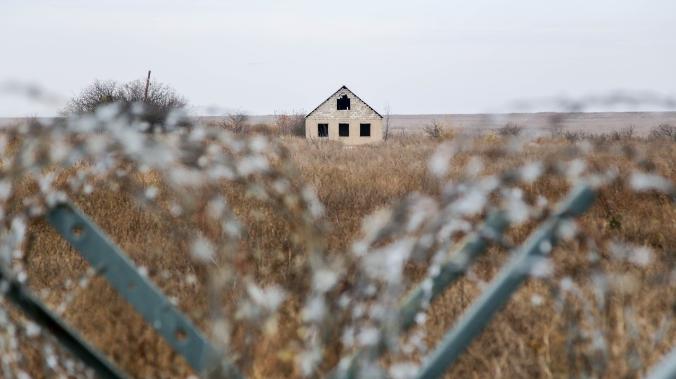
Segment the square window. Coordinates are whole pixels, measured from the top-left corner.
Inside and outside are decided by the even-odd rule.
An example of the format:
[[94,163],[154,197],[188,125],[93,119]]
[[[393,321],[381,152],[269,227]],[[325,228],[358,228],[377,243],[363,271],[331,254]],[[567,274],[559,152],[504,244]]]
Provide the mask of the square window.
[[349,124],[345,123],[340,123],[339,126],[339,136],[342,137],[349,137]]
[[318,123],[318,137],[328,137],[328,124],[324,123],[320,123],[319,125]]
[[369,123],[364,123],[360,124],[360,136],[363,137],[370,137],[371,133],[371,124]]

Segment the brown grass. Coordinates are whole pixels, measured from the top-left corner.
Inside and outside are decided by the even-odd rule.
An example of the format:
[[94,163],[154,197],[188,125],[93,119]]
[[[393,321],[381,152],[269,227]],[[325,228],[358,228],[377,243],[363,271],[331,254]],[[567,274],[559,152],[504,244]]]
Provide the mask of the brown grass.
[[[651,264],[641,268],[611,259],[604,246],[599,246],[600,260],[591,263],[583,241],[569,242],[554,250],[555,274],[549,279],[528,281],[449,373],[447,377],[494,378],[539,377],[546,378],[579,376],[584,371],[603,378],[637,377],[665,353],[676,338],[674,320],[676,289],[668,276],[673,274],[676,248],[676,208],[666,197],[655,193],[637,194],[619,184],[604,189],[593,209],[581,219],[582,228],[593,240],[605,243],[615,239],[651,247],[655,253]],[[295,137],[282,140],[302,179],[314,187],[327,210],[327,242],[331,252],[342,252],[359,235],[360,225],[366,215],[415,191],[437,196],[439,188],[426,171],[426,164],[438,141],[421,138],[391,138],[385,145],[348,148],[335,144],[311,144]],[[73,200],[122,246],[138,265],[146,267],[151,278],[205,331],[209,331],[204,268],[189,260],[186,242],[176,238],[182,226],[163,216],[145,212],[129,197],[113,191],[98,191],[89,196],[80,196]],[[101,278],[94,278],[89,286],[77,291],[64,317],[86,337],[134,377],[186,377],[191,371]],[[284,218],[233,188],[225,188],[231,204],[248,229],[254,281],[291,283],[308,281],[293,268],[296,242],[286,239],[290,227]],[[32,287],[55,308],[73,288],[64,288],[67,279],[76,280],[85,273],[87,264],[42,221],[30,225],[31,244],[25,261]],[[284,349],[297,337],[297,299],[291,298],[280,312],[277,333],[247,337],[245,324],[233,332],[233,351],[249,351],[234,358],[252,378],[294,377],[298,375]],[[602,167],[613,165],[625,173],[636,166],[627,151],[643,155],[643,164],[676,182],[676,145],[669,141],[626,138],[619,141],[603,141],[590,164]],[[463,280],[448,291],[431,307],[425,327],[427,340],[432,347],[480,292],[477,281]],[[537,141],[507,159],[486,159],[486,172],[494,172],[545,156],[553,149],[564,149],[571,143],[562,139]],[[580,301],[572,298],[557,306],[554,300],[560,278],[571,277],[594,305],[592,326]],[[591,273],[601,269],[622,280],[621,285],[611,286],[607,301],[602,307],[593,300]],[[506,260],[504,251],[494,248],[472,270],[480,279],[489,280]],[[586,332],[598,329],[605,335],[609,351],[604,368],[595,368],[594,364],[601,361],[590,347],[593,341],[589,335],[569,333],[575,324]],[[529,196],[541,195],[560,199],[568,189],[561,181],[544,178],[525,188]],[[31,373],[38,378],[46,372],[29,343],[24,346]],[[499,136],[487,137],[478,150],[487,156],[504,142]],[[515,242],[523,241],[534,225],[511,229],[510,236]],[[341,348],[337,345],[327,352],[326,369],[335,363]],[[457,177],[470,153],[458,157],[450,177]],[[545,300],[537,307],[531,300],[536,294]],[[424,270],[412,266],[411,275],[417,278]],[[662,338],[656,340],[657,330],[667,324]],[[630,359],[639,359],[641,366],[633,366]],[[197,281],[185,280],[193,275]]]

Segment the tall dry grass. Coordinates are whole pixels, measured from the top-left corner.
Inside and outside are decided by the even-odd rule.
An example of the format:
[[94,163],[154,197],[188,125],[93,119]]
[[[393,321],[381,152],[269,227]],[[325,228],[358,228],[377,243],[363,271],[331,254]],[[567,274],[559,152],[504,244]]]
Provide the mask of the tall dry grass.
[[[676,249],[676,208],[664,194],[638,193],[617,182],[603,189],[595,206],[580,221],[589,239],[569,241],[553,250],[554,271],[549,277],[529,280],[446,376],[467,378],[576,377],[586,373],[605,378],[638,377],[676,342],[674,276]],[[312,184],[326,210],[325,242],[331,255],[342,254],[360,234],[360,226],[367,215],[414,192],[440,197],[440,186],[427,170],[427,162],[441,140],[418,137],[389,139],[386,144],[351,148],[331,143],[316,144],[285,136],[282,141],[302,181]],[[43,222],[35,221],[29,227],[29,249],[24,259],[32,288],[55,308],[68,301],[64,317],[85,336],[134,377],[187,377],[192,372],[102,279],[87,273],[87,264]],[[167,215],[146,212],[129,194],[104,189],[88,195],[75,195],[74,201],[110,235],[169,297],[205,330],[210,331],[205,268],[189,259],[187,240],[179,238],[188,228]],[[238,261],[257,283],[284,283],[285,288],[303,287],[308,280],[302,268],[304,257],[291,237],[294,226],[272,208],[248,195],[243,188],[235,184],[223,189],[232,208],[245,225],[248,236],[241,249],[249,254]],[[232,351],[251,351],[233,357],[252,378],[299,377],[287,347],[303,337],[299,321],[300,297],[290,297],[265,333],[251,334],[244,320],[232,331]],[[676,182],[676,144],[665,139],[626,138],[592,144],[591,167],[617,167],[622,177],[638,167],[652,170]],[[501,172],[558,151],[563,161],[577,158],[565,152],[580,140],[542,139],[526,142],[520,151],[502,154],[511,139],[493,135],[482,137],[476,146],[455,156],[449,174],[451,180],[465,175],[467,164],[476,156],[483,158],[483,173]],[[432,347],[480,292],[485,282],[495,275],[507,258],[505,248],[491,248],[469,275],[447,291],[431,307],[424,325],[424,337]],[[652,249],[651,260],[642,266],[615,259],[605,244],[617,239]],[[569,188],[562,180],[545,175],[523,189],[528,197],[561,198]],[[27,368],[34,377],[49,376],[40,353],[26,336],[23,346]],[[601,305],[595,297],[595,273],[609,272],[608,295]],[[338,340],[326,350],[322,369],[325,373],[345,353]],[[518,245],[537,225],[531,222],[508,231],[511,242]],[[412,282],[424,274],[425,266],[411,263],[406,271]],[[597,356],[595,334],[599,332],[605,337],[607,356]],[[559,294],[562,280],[580,289],[567,295]],[[150,173],[141,179],[162,189],[164,184]],[[227,301],[238,302],[236,295],[222,294]],[[35,190],[29,183],[20,190],[27,194]],[[397,357],[389,356],[382,360],[387,365]],[[80,287],[82,277],[91,283]]]

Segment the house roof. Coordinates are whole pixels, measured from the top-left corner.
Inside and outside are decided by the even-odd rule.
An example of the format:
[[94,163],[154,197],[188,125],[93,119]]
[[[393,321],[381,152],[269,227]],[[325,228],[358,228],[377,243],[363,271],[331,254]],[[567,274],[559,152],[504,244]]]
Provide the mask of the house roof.
[[324,104],[330,100],[335,94],[344,89],[348,90],[352,95],[362,102],[382,119],[384,117],[381,115],[373,108],[367,103],[354,93],[354,92],[344,85],[343,86],[333,93],[325,100],[321,103],[318,106],[305,116],[305,118],[307,118]]

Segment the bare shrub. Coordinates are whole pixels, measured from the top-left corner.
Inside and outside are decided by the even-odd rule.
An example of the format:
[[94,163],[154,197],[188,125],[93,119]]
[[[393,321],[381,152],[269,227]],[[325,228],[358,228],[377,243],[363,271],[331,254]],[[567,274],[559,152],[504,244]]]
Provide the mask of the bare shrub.
[[247,128],[250,132],[264,135],[269,136],[279,135],[278,134],[276,129],[270,125],[266,123],[257,123],[247,127]]
[[426,126],[425,125],[424,131],[425,135],[431,138],[437,139],[441,138],[442,134],[442,129],[438,121],[436,120],[432,120],[431,123]]
[[234,133],[241,133],[245,131],[248,127],[249,116],[243,112],[236,112],[232,113],[228,113],[225,119],[221,122],[221,126],[226,129]]
[[672,139],[676,140],[676,126],[668,124],[661,124],[655,128],[651,131],[649,136],[652,138],[665,138]]
[[610,140],[617,141],[634,138],[635,134],[635,128],[633,125],[613,132],[608,136]]
[[523,127],[518,124],[509,122],[511,123],[509,123],[505,124],[502,128],[498,129],[498,134],[501,136],[517,136],[521,134],[523,130]]
[[576,142],[581,140],[588,139],[593,137],[593,135],[583,131],[564,131],[562,134],[565,139],[570,142]]
[[116,82],[109,80],[104,81],[96,80],[90,85],[83,89],[80,94],[72,98],[66,108],[66,112],[71,113],[76,113],[81,114],[94,112],[99,106],[114,103],[123,100],[123,93]]
[[69,101],[64,113],[69,114],[79,114],[94,113],[100,106],[115,103],[121,105],[123,110],[129,109],[136,104],[140,104],[142,109],[127,113],[131,115],[137,115],[140,121],[146,122],[150,125],[149,130],[153,130],[158,126],[162,126],[167,120],[172,111],[183,109],[187,106],[187,100],[181,96],[170,86],[153,80],[149,82],[147,97],[145,91],[146,82],[142,80],[135,80],[120,84],[111,80],[101,81],[97,80]]
[[284,135],[305,136],[305,117],[303,113],[298,112],[294,112],[290,114],[286,113],[280,113],[275,115],[275,125],[279,132]]
[[583,140],[589,140],[596,144],[604,144],[610,142],[626,141],[636,137],[634,126],[629,127],[625,128],[608,133],[592,133],[584,131],[561,131],[563,132],[559,135],[570,142],[575,142]]
[[389,137],[391,113],[390,115],[390,108],[388,104],[385,108],[384,126],[383,141],[387,141]]

